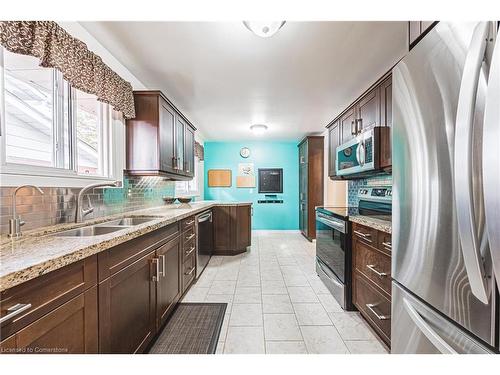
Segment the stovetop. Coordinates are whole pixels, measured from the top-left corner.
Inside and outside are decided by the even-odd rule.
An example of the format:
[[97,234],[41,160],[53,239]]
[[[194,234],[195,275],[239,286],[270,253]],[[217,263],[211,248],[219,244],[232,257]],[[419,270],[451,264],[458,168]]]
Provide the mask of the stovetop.
[[323,206],[321,207],[317,207],[316,210],[322,213],[330,216],[334,216],[344,220],[348,220],[349,216],[354,216],[361,215],[378,219],[390,222],[392,220],[392,216],[385,212],[378,212],[357,207],[339,207]]

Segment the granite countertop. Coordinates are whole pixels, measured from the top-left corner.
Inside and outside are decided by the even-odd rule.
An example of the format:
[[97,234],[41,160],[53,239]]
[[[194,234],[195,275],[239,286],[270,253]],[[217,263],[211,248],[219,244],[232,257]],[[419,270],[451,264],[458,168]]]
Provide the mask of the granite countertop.
[[[201,201],[188,204],[168,205],[133,211],[86,221],[78,224],[73,223],[61,224],[25,232],[21,238],[12,240],[2,235],[0,250],[0,292],[7,289],[100,252],[132,239],[140,236],[215,206],[234,206],[251,205],[251,202],[235,202]],[[102,223],[125,216],[130,217],[152,216],[155,218],[148,222],[104,235],[84,237],[57,237],[52,234],[79,227]]]
[[370,227],[386,233],[392,234],[392,223],[389,221],[379,219],[372,217],[361,215],[349,215],[349,220],[356,223]]

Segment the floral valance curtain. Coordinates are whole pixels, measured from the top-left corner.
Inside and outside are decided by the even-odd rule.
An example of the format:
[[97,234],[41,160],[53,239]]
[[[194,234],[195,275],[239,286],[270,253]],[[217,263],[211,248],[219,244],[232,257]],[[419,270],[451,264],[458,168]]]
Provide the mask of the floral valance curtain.
[[204,148],[200,143],[196,142],[195,143],[195,156],[201,161],[205,160],[204,159]]
[[135,114],[133,93],[131,84],[123,79],[103,62],[101,58],[89,50],[85,43],[73,37],[56,23],[51,21],[1,21],[0,26],[0,44],[11,52],[21,54],[33,56],[40,60],[40,66],[54,68],[60,71],[65,79],[74,87],[87,93],[96,95],[99,100],[110,105],[117,111],[122,112],[125,118],[134,118]]

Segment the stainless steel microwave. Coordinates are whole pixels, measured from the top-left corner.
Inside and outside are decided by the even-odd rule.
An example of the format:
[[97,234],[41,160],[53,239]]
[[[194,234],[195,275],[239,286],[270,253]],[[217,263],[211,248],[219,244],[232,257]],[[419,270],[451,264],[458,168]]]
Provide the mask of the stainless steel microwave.
[[[390,164],[390,128],[378,126],[365,131],[354,138],[336,148],[336,176],[346,176],[362,174],[366,174],[370,172],[379,170]],[[387,154],[387,148],[389,148],[388,158],[383,156]]]

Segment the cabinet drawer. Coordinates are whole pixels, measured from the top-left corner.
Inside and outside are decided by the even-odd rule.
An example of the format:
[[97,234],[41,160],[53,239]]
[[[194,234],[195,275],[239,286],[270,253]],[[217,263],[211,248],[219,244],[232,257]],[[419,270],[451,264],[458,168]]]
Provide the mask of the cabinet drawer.
[[194,279],[196,275],[196,254],[193,252],[185,261],[183,264],[182,271],[182,277],[183,281],[182,286],[183,292],[186,291]]
[[373,246],[377,246],[378,240],[378,231],[375,229],[361,225],[357,223],[353,223],[352,227],[353,231],[353,237],[356,239]]
[[19,314],[15,315],[3,323],[0,330],[2,339],[13,334],[91,287],[97,284],[97,258],[95,255],[64,267],[2,292],[0,300],[1,318],[13,313],[12,307],[19,304]]
[[102,252],[98,254],[99,270],[99,282],[111,276],[166,242],[174,238],[179,234],[179,223],[177,222],[172,224],[128,241]]
[[391,258],[373,247],[369,246],[358,240],[355,240],[353,248],[355,269],[362,273],[378,287],[390,296],[391,292]]
[[391,325],[391,301],[388,299],[381,293],[376,290],[374,286],[359,273],[355,272],[353,280],[354,282],[354,303],[362,314],[387,344],[390,345]]
[[68,301],[16,333],[0,343],[2,353],[22,353],[75,354],[98,353],[98,329],[97,306],[97,287],[94,286],[83,293]]
[[182,220],[181,223],[181,230],[184,231],[189,230],[192,228],[194,228],[195,221],[195,217],[193,216],[191,216],[187,218]]
[[382,251],[386,253],[390,254],[392,250],[392,235],[388,233],[382,232],[379,231],[378,236],[378,243],[377,248]]
[[182,263],[183,263],[191,256],[196,256],[196,243],[195,238],[192,239],[184,243],[182,249]]
[[195,230],[194,226],[192,226],[187,229],[188,230],[183,231],[182,236],[182,240],[183,246],[196,238]]

